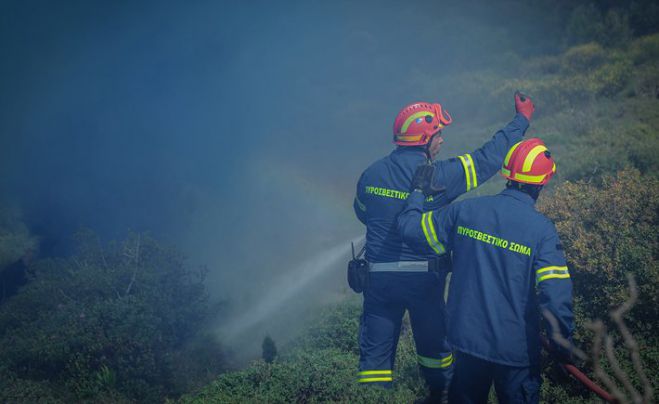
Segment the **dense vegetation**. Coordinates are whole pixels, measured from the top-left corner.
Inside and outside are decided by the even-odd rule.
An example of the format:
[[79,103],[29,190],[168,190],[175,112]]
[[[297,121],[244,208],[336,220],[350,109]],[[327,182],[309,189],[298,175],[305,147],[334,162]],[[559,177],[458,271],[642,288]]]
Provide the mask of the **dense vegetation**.
[[[411,402],[425,394],[416,362],[411,332],[406,321],[400,341],[395,372],[396,386],[392,391],[363,389],[354,380],[358,360],[357,331],[361,308],[357,297],[325,309],[298,339],[282,347],[271,339],[264,340],[264,357],[239,371],[227,372],[228,362],[217,339],[204,331],[212,312],[204,285],[204,272],[187,269],[180,254],[144,235],[132,234],[122,241],[103,246],[91,232],[80,232],[77,252],[69,258],[43,259],[30,264],[29,283],[0,304],[0,402],[158,402],[184,394],[182,402]],[[562,53],[524,57],[511,52],[492,68],[465,72],[449,78],[421,77],[429,99],[440,92],[456,111],[470,110],[470,119],[463,132],[488,133],[500,124],[491,117],[509,114],[511,92],[520,88],[536,99],[537,111],[530,134],[543,137],[554,154],[560,169],[552,187],[542,196],[538,208],[554,220],[564,244],[575,285],[576,343],[588,353],[594,340],[588,319],[603,318],[622,366],[635,386],[641,385],[618,330],[608,316],[610,311],[628,298],[626,274],[633,274],[638,284],[639,301],[625,318],[639,345],[641,357],[651,381],[659,380],[658,238],[659,184],[659,34],[653,34],[659,20],[659,7],[650,1],[633,1],[616,8],[614,2],[579,5],[566,14]],[[0,210],[0,270],[19,260],[38,244],[14,210]],[[544,401],[585,402],[594,398],[575,382],[563,376],[547,359],[542,393]],[[466,149],[474,146],[474,136],[456,136],[452,142]],[[493,192],[501,183],[491,182],[479,192]],[[601,365],[608,371],[612,365],[604,358]]]
[[51,402],[76,402],[86,400],[113,402],[134,401],[160,402],[165,396],[178,395],[201,384],[220,371],[223,363],[217,340],[202,334],[203,326],[208,320],[208,304],[203,282],[203,271],[191,271],[184,268],[182,256],[170,248],[165,248],[149,237],[132,235],[122,242],[102,248],[92,233],[83,232],[78,235],[78,253],[67,259],[45,259],[34,264],[31,282],[0,307],[0,402],[34,402],[46,398]]

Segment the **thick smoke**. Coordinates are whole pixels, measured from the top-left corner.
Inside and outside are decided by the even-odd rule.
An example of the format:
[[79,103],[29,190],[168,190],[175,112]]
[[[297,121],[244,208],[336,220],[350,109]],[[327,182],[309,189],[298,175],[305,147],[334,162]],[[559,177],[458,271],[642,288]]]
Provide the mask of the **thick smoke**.
[[[459,144],[476,144],[488,135],[487,131],[470,132],[470,112],[479,99],[443,98],[428,83],[457,73],[506,62],[506,50],[499,43],[515,43],[517,53],[546,52],[557,46],[551,38],[552,10],[535,10],[518,2],[368,2],[277,1],[273,2],[66,2],[4,1],[0,6],[0,106],[0,188],[5,199],[21,205],[31,230],[41,237],[43,255],[62,255],[71,252],[71,234],[82,226],[93,228],[105,240],[123,237],[129,229],[148,232],[183,249],[191,264],[209,267],[208,285],[214,297],[228,302],[217,329],[239,324],[245,314],[259,312],[257,322],[246,318],[244,342],[257,347],[266,331],[281,341],[308,309],[346,294],[344,264],[337,256],[346,257],[350,240],[364,232],[350,208],[358,175],[369,163],[391,151],[390,132],[394,115],[403,104],[419,99],[442,102],[457,120],[449,136],[463,136]],[[445,157],[462,150],[448,136]],[[501,30],[484,30],[479,22],[487,21],[500,22]],[[280,302],[269,309],[263,306],[264,295]],[[493,122],[503,122],[513,114],[492,116]],[[302,264],[319,273],[314,277],[306,276]],[[460,94],[458,89],[448,87],[445,93]]]

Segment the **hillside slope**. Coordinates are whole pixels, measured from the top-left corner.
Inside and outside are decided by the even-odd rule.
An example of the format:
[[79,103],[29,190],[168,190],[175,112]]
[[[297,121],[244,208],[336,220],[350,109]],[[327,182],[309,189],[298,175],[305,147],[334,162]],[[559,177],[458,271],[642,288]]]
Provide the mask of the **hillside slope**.
[[[538,112],[529,135],[542,137],[553,151],[558,165],[558,181],[540,200],[539,208],[556,221],[574,275],[577,324],[576,342],[587,351],[592,344],[593,334],[586,326],[590,318],[604,318],[610,326],[612,338],[624,370],[630,373],[633,385],[640,385],[619,335],[608,319],[608,308],[622,304],[628,295],[625,273],[633,273],[640,285],[640,301],[628,316],[629,327],[637,337],[643,362],[651,380],[659,379],[659,347],[656,293],[659,276],[657,234],[659,146],[659,34],[636,39],[624,48],[605,48],[595,42],[573,47],[558,55],[534,58],[505,73],[490,71],[466,72],[451,82],[421,78],[432,83],[430,91],[442,88],[446,99],[452,98],[446,89],[460,89],[455,99],[478,98],[489,108],[509,108],[508,97],[518,88],[535,97]],[[392,392],[364,390],[354,382],[358,358],[357,337],[359,305],[353,298],[344,303],[327,309],[298,341],[288,347],[280,358],[270,365],[258,360],[242,371],[224,374],[197,395],[184,397],[183,402],[411,402],[424,394],[414,355],[411,333],[406,326],[401,337],[395,374],[397,385]],[[573,381],[565,378],[548,362],[544,372],[543,401],[595,402],[594,397]],[[495,124],[487,121],[492,111],[474,110],[472,126],[461,129],[468,132],[480,128],[496,129]],[[491,193],[501,188],[502,181],[491,181],[479,193]],[[606,370],[612,366],[605,360],[601,361]],[[470,148],[465,143],[456,148]]]

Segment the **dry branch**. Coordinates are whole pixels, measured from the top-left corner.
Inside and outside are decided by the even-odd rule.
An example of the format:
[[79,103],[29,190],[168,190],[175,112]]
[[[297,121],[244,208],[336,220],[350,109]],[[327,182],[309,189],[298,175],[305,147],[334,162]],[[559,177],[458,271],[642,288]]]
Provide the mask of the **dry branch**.
[[[629,351],[634,368],[639,377],[643,390],[643,396],[633,385],[628,374],[622,369],[616,357],[614,347],[614,340],[608,332],[603,322],[599,319],[589,323],[587,327],[594,332],[591,355],[589,356],[561,335],[557,319],[551,312],[544,310],[543,314],[551,327],[551,339],[559,346],[570,352],[576,357],[585,361],[592,361],[594,374],[610,391],[617,401],[621,403],[651,403],[653,399],[653,389],[644,369],[640,356],[638,344],[622,318],[634,305],[638,298],[638,291],[636,283],[631,273],[628,277],[630,296],[620,307],[610,312],[610,316],[618,328],[626,346]],[[602,369],[600,361],[603,347],[608,362],[615,377],[614,379]],[[631,395],[631,401],[615,382],[616,378],[624,386],[624,390]]]
[[602,347],[602,342],[606,334],[606,328],[603,322],[598,319],[588,325],[588,326],[594,333],[592,349],[591,354],[592,354],[593,370],[596,377],[605,384],[605,385],[618,402],[623,403],[627,403],[628,401],[624,395],[620,390],[615,383],[602,368],[600,362],[600,355]]
[[632,394],[635,402],[641,402],[650,403],[653,397],[653,391],[652,386],[644,370],[640,356],[638,344],[624,322],[623,317],[631,309],[638,299],[638,291],[636,282],[632,274],[627,274],[630,292],[630,298],[618,308],[610,312],[610,316],[617,326],[623,338],[624,342],[630,353],[630,356],[635,370],[638,375],[642,385],[644,394],[641,401],[640,394],[637,398],[634,393],[639,394],[634,389]]

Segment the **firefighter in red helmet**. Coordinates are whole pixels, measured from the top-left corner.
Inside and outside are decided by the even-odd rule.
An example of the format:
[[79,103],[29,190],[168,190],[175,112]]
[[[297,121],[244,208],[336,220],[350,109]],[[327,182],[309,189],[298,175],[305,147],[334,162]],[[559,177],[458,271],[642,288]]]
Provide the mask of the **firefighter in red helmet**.
[[[430,191],[414,190],[398,220],[398,228],[404,242],[420,254],[437,253],[438,246],[442,253],[451,253],[453,261],[451,283],[447,306],[448,318],[448,340],[456,355],[456,364],[448,401],[458,403],[486,403],[492,382],[501,403],[535,403],[539,402],[540,374],[540,310],[549,312],[557,320],[558,330],[550,330],[550,334],[559,333],[569,341],[573,328],[572,285],[562,246],[552,222],[533,208],[542,188],[556,172],[556,165],[548,149],[540,139],[533,138],[514,144],[505,156],[501,173],[508,181],[506,189],[497,195],[468,199],[439,210],[425,211],[424,202]],[[413,183],[423,183],[424,173],[419,169]]]

